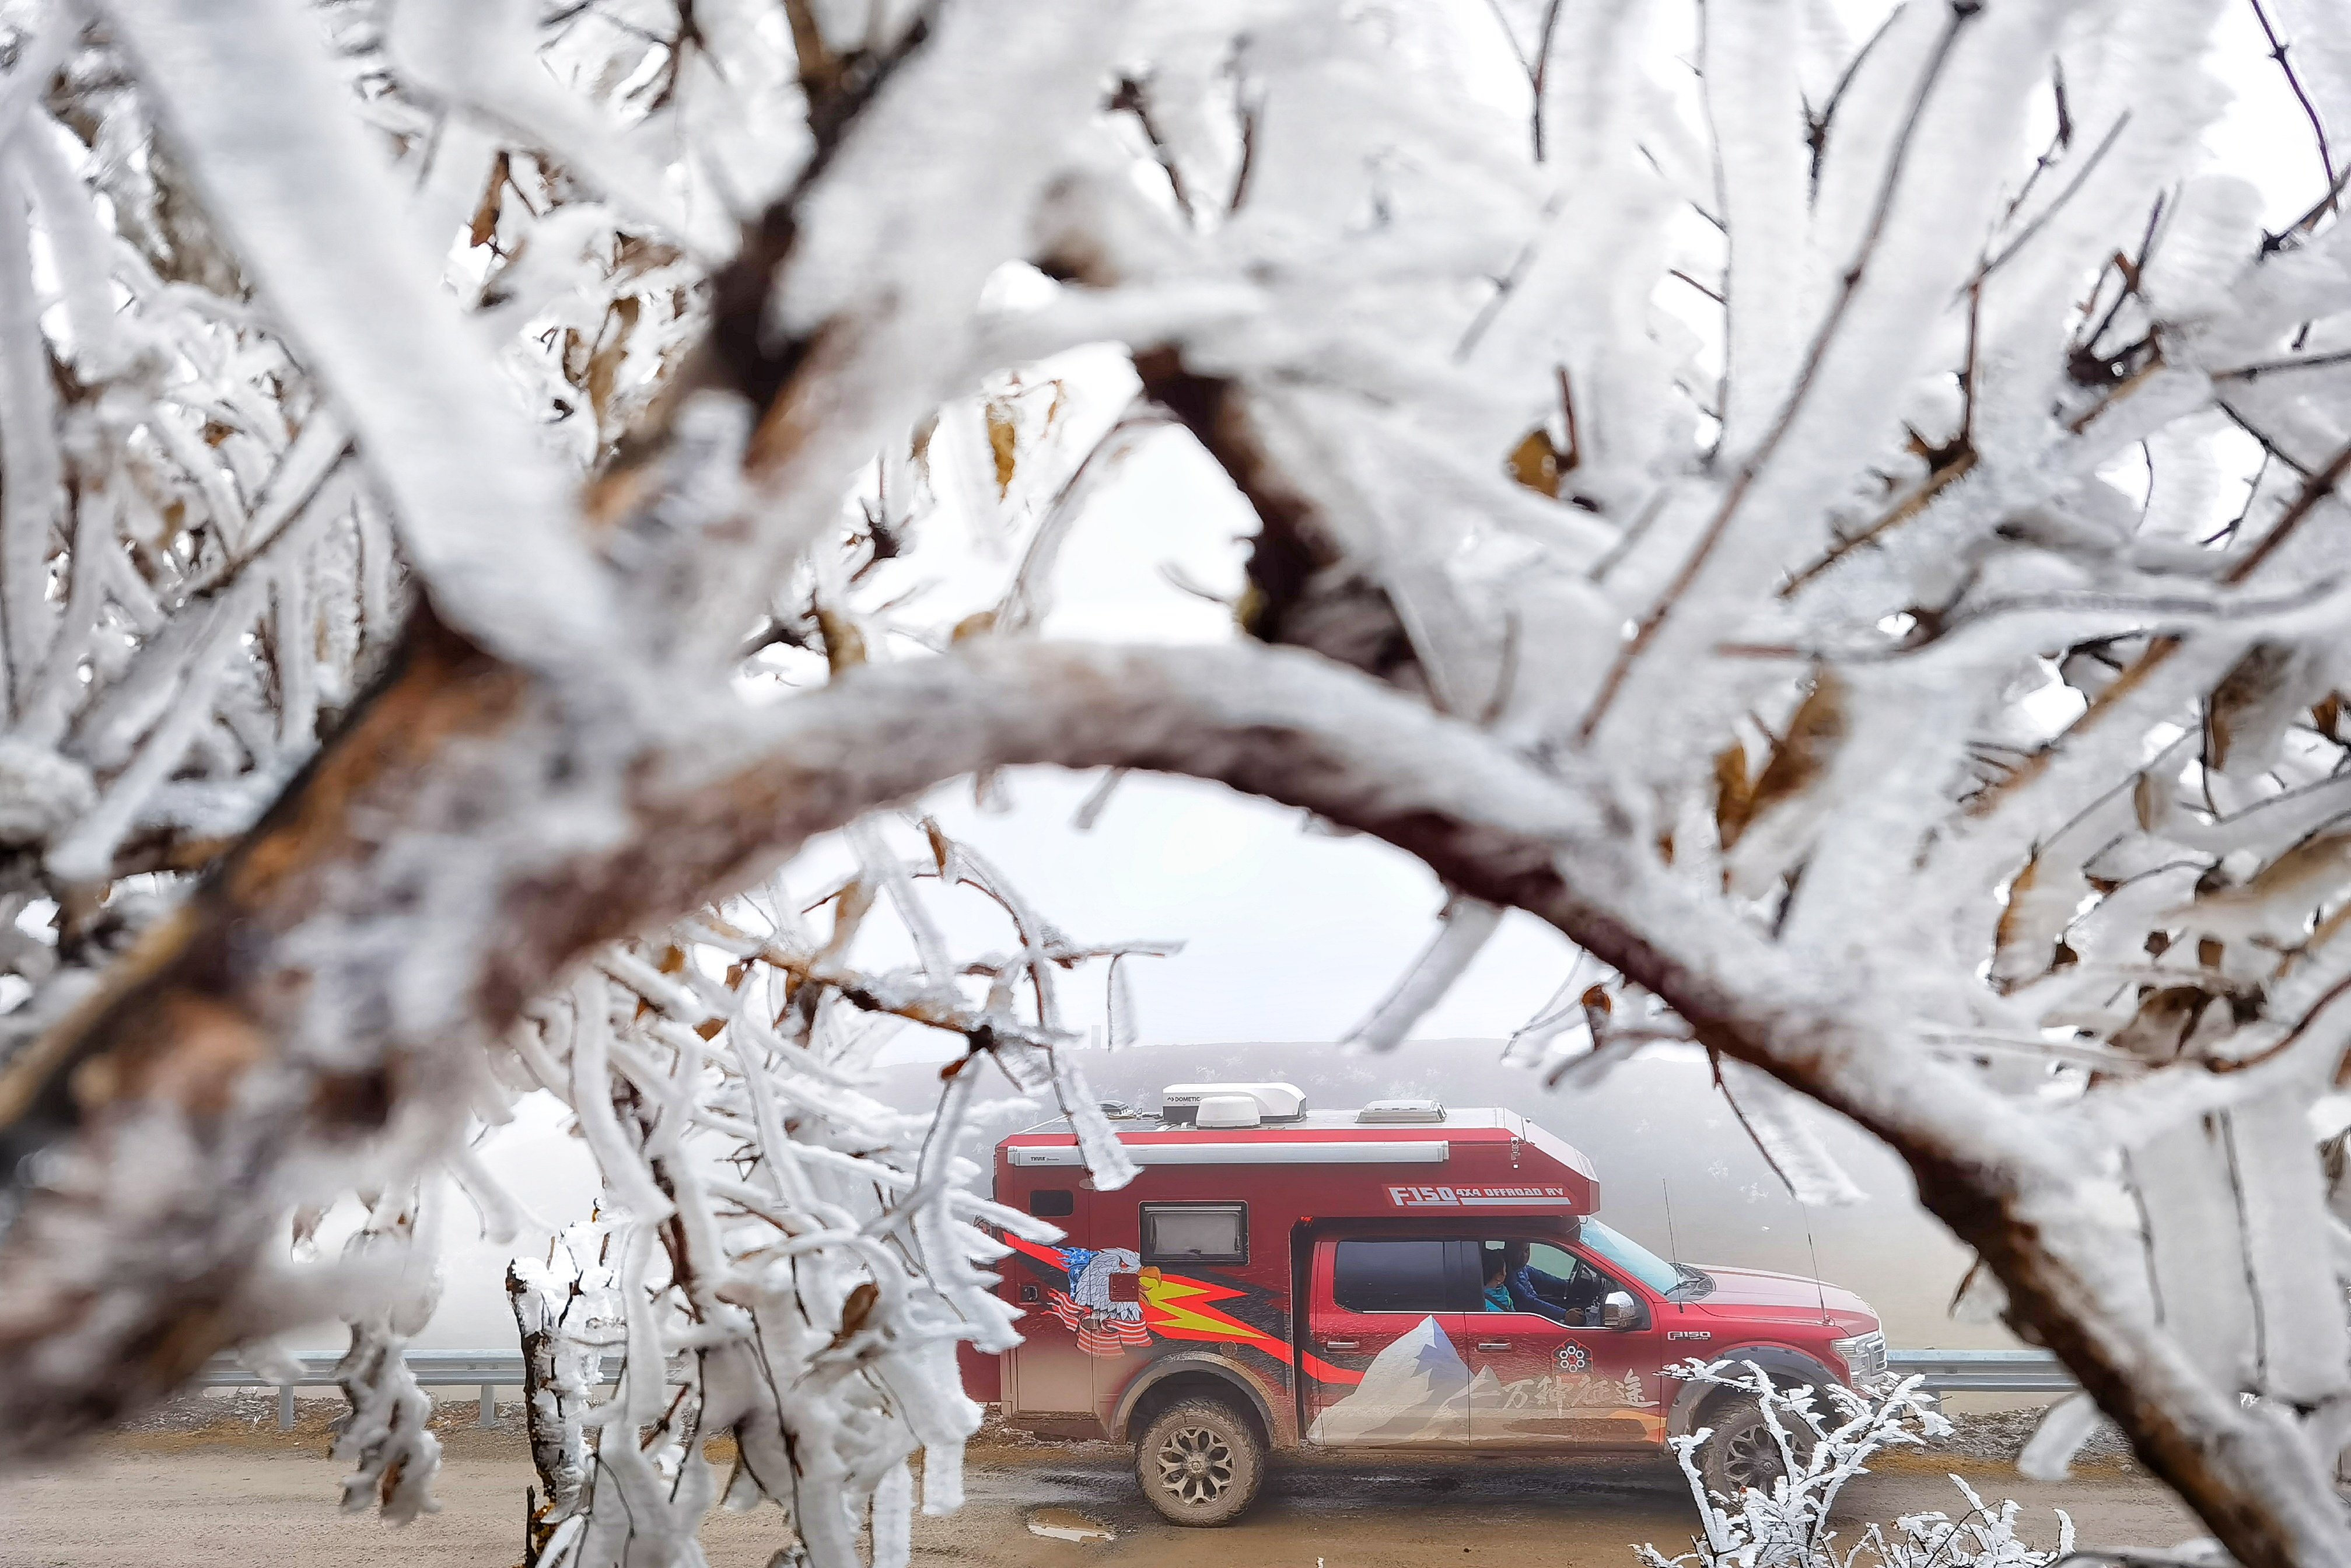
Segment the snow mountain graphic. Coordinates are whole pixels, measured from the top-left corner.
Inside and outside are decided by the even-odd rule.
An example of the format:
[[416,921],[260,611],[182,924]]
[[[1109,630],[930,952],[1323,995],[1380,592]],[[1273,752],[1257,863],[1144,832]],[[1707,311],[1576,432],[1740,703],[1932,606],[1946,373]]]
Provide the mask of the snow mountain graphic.
[[1310,1444],[1365,1444],[1461,1441],[1467,1437],[1467,1410],[1469,1384],[1468,1367],[1433,1315],[1379,1352],[1364,1372],[1360,1385],[1318,1415],[1308,1432]]
[[1479,1442],[1588,1440],[1662,1440],[1665,1420],[1635,1375],[1548,1374],[1504,1383],[1490,1365],[1480,1365],[1473,1376],[1437,1319],[1430,1315],[1375,1355],[1356,1388],[1324,1409],[1308,1430],[1309,1444],[1400,1445]]

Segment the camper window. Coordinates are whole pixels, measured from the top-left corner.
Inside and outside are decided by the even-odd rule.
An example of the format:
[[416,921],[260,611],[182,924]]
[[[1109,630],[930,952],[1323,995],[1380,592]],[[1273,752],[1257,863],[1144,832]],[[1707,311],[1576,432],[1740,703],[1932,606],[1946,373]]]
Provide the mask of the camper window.
[[1141,1206],[1141,1260],[1147,1264],[1247,1264],[1249,1255],[1246,1204],[1229,1203]]

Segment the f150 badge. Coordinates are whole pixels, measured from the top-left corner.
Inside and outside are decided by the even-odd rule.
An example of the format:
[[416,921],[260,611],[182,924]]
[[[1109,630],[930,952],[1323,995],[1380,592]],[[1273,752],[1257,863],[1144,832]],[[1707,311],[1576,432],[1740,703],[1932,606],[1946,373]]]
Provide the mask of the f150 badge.
[[1554,1186],[1391,1186],[1386,1190],[1391,1205],[1403,1208],[1554,1207],[1566,1201],[1565,1188]]
[[1562,1343],[1556,1353],[1556,1362],[1562,1370],[1572,1373],[1581,1373],[1586,1371],[1590,1364],[1590,1356],[1583,1347],[1573,1342]]
[[1668,1341],[1706,1341],[1711,1338],[1710,1331],[1669,1331],[1666,1336]]

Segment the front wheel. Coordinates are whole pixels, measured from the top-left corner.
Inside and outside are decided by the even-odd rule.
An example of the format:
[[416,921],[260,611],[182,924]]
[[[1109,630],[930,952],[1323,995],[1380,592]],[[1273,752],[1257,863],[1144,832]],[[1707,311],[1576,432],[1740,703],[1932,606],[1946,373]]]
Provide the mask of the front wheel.
[[1175,1403],[1153,1417],[1136,1442],[1136,1473],[1144,1497],[1161,1515],[1177,1525],[1205,1527],[1225,1524],[1238,1517],[1256,1499],[1266,1471],[1266,1449],[1251,1423],[1239,1412],[1221,1400],[1200,1398]]
[[[1768,1493],[1787,1470],[1784,1457],[1758,1401],[1749,1396],[1725,1402],[1709,1414],[1713,1433],[1700,1450],[1700,1467],[1706,1486],[1735,1506],[1743,1492],[1750,1489]],[[1799,1426],[1789,1433],[1790,1443],[1801,1463],[1808,1457],[1809,1435]]]

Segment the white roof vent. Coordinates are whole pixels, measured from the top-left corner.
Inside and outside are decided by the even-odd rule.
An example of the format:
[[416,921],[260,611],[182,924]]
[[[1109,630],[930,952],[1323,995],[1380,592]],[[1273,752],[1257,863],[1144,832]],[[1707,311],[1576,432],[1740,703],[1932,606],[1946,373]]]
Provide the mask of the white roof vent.
[[1261,1120],[1259,1103],[1248,1094],[1213,1094],[1204,1096],[1197,1102],[1194,1120],[1195,1125],[1205,1128],[1242,1128],[1258,1126]]
[[[1233,1126],[1299,1120],[1303,1114],[1303,1092],[1294,1084],[1284,1082],[1172,1083],[1163,1091],[1160,1116],[1164,1123]],[[1243,1099],[1254,1106],[1254,1115],[1249,1122],[1209,1122],[1206,1104],[1211,1099]]]
[[1445,1111],[1440,1102],[1426,1098],[1397,1098],[1372,1102],[1359,1110],[1356,1119],[1359,1124],[1442,1124],[1445,1120]]

